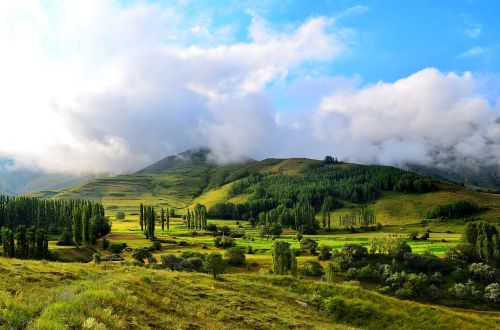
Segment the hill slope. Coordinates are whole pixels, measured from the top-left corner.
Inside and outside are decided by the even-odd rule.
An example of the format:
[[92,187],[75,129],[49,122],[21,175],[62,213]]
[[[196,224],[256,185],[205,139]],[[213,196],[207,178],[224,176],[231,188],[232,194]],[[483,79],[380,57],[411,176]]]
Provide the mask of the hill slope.
[[[222,281],[215,281],[205,274],[184,273],[108,264],[103,265],[11,260],[0,258],[0,327],[48,329],[81,328],[84,323],[91,328],[127,329],[131,328],[194,329],[260,329],[269,328],[284,329],[348,329],[354,327],[373,329],[427,329],[431,328],[450,329],[493,329],[499,325],[500,314],[496,312],[472,312],[399,300],[357,287],[341,284],[334,285],[318,282],[268,275],[224,275]],[[341,307],[327,309],[318,305],[317,301],[331,301],[332,297]]]
[[[65,190],[57,191],[43,191],[31,195],[52,198],[80,198],[102,201],[108,211],[120,210],[130,214],[136,212],[140,203],[181,210],[196,203],[203,203],[209,208],[217,203],[224,202],[239,204],[247,202],[253,195],[258,186],[269,180],[268,191],[279,190],[285,184],[295,186],[295,194],[299,193],[299,188],[309,184],[308,180],[324,180],[329,178],[342,181],[326,181],[323,189],[330,189],[329,184],[344,184],[350,180],[358,182],[359,189],[364,190],[364,185],[371,180],[377,183],[377,176],[397,175],[409,176],[415,180],[429,180],[414,173],[401,171],[390,167],[341,163],[324,166],[321,161],[302,158],[280,159],[273,158],[257,161],[246,158],[239,163],[223,165],[217,165],[210,161],[206,148],[164,158],[156,163],[133,174],[92,180]],[[489,220],[500,220],[500,195],[473,191],[446,182],[435,182],[437,190],[424,193],[407,193],[379,190],[378,196],[370,202],[376,213],[377,221],[383,224],[397,225],[418,223],[437,205],[461,199],[466,199],[474,202],[484,209],[480,215]],[[334,211],[334,225],[338,214],[343,214],[367,203],[354,200],[348,194],[338,199],[345,207]],[[260,183],[252,183],[237,191],[233,185],[241,185],[244,180],[248,181],[249,175],[257,175]],[[354,189],[352,193],[361,193]]]

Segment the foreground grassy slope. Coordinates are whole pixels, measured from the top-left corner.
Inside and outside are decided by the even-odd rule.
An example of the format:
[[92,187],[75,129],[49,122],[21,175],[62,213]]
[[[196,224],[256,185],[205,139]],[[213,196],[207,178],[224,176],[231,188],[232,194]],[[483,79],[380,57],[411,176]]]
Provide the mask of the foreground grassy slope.
[[[84,323],[88,325],[103,325],[111,329],[124,329],[131,328],[220,329],[271,328],[344,329],[352,327],[374,329],[424,329],[428,328],[451,329],[493,329],[500,325],[500,313],[484,313],[458,310],[399,300],[353,286],[341,284],[334,285],[286,277],[240,274],[223,276],[223,280],[213,281],[209,275],[145,269],[138,267],[104,264],[65,264],[35,261],[19,261],[0,258],[0,328],[24,328],[51,329],[81,328]],[[342,313],[330,313],[320,307],[321,311],[314,306],[314,301],[336,297],[345,301],[347,309]],[[300,305],[297,301],[306,302],[307,306]]]

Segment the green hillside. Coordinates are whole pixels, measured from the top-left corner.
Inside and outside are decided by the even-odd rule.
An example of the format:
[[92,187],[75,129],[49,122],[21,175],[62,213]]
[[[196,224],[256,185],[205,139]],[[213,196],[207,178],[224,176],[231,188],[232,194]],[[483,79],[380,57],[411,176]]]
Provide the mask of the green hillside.
[[[177,209],[182,215],[186,208],[197,203],[205,204],[208,209],[218,203],[242,204],[252,199],[252,191],[256,185],[249,185],[245,191],[234,193],[233,185],[238,184],[250,174],[259,174],[265,180],[276,178],[305,178],[312,170],[322,172],[322,161],[301,158],[283,159],[270,159],[255,161],[245,158],[242,162],[234,164],[218,165],[209,161],[207,150],[185,152],[176,156],[170,156],[134,174],[91,180],[71,188],[59,191],[45,191],[30,194],[38,197],[67,199],[78,198],[101,201],[109,212],[123,211],[128,214],[136,214],[140,203]],[[490,221],[500,220],[500,194],[487,193],[470,190],[450,183],[435,181],[435,190],[422,193],[407,193],[390,191],[383,191],[373,200],[359,202],[338,198],[343,207],[332,212],[333,226],[338,225],[338,216],[367,205],[375,210],[377,222],[383,225],[417,225],[425,218],[428,212],[438,205],[464,199],[475,203],[483,209],[477,216]],[[368,173],[393,169],[389,167],[340,163],[335,165],[329,165],[329,169],[362,170]],[[308,182],[298,181],[293,185],[302,186]]]
[[[221,281],[213,281],[209,275],[146,269],[138,267],[107,264],[103,265],[11,260],[0,258],[0,327],[7,329],[65,329],[69,328],[112,329],[154,328],[159,329],[263,329],[272,327],[278,329],[348,329],[355,328],[378,329],[424,329],[429,328],[470,329],[492,329],[498,326],[499,314],[495,312],[474,312],[399,300],[347,284],[330,284],[288,277],[249,275],[225,275]],[[342,302],[343,309],[325,309],[317,305],[318,300]]]

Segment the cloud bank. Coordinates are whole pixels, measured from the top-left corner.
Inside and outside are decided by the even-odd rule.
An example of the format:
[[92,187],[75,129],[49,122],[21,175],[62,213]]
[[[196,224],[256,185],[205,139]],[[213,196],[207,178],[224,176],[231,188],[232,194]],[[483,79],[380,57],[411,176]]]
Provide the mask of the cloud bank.
[[[294,25],[276,28],[255,14],[247,27],[247,41],[236,40],[233,26],[213,26],[206,17],[193,17],[179,9],[144,3],[123,6],[116,2],[90,1],[53,2],[49,7],[28,1],[21,4],[2,4],[0,10],[0,43],[6,51],[0,54],[0,112],[3,124],[0,130],[0,157],[12,158],[20,166],[34,166],[50,172],[123,172],[135,170],[164,156],[198,146],[209,146],[221,162],[244,154],[255,158],[297,156],[322,157],[330,153],[346,160],[392,164],[462,161],[500,163],[500,122],[496,101],[486,96],[485,83],[471,74],[443,73],[436,69],[425,69],[395,82],[362,86],[359,77],[338,77],[321,73],[322,65],[332,63],[346,55],[354,32],[342,27],[332,17],[314,17]],[[277,92],[294,105],[287,108],[275,101]]]

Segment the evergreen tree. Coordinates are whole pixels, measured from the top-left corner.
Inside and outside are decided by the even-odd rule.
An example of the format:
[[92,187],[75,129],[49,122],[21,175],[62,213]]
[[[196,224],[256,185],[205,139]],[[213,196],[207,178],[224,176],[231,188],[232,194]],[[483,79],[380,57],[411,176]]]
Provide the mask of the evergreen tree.
[[161,217],[160,215],[161,221],[161,227],[162,233],[164,232],[165,222],[165,215],[164,210],[165,209],[161,208]]
[[[81,245],[82,241],[82,214],[80,210],[75,208],[73,211],[73,218],[72,216],[73,222],[73,240],[78,248]],[[37,250],[38,252],[38,248],[37,246]]]
[[141,230],[142,233],[144,230],[144,207],[142,203],[140,205],[140,217],[139,222]]
[[25,225],[21,225],[17,227],[15,234],[15,238],[17,243],[16,250],[16,257],[21,259],[25,259],[28,258],[28,250],[27,231]]
[[170,211],[167,207],[166,218],[167,231],[169,230],[170,222]]
[[273,270],[274,274],[281,275],[285,275],[291,268],[291,263],[292,255],[290,249],[290,244],[284,241],[280,240],[275,240],[273,244],[271,249],[273,261]]

